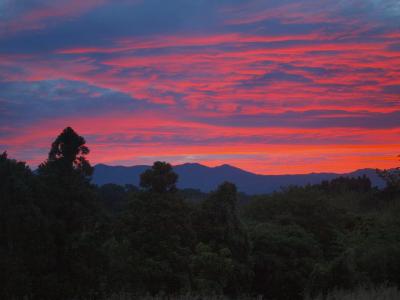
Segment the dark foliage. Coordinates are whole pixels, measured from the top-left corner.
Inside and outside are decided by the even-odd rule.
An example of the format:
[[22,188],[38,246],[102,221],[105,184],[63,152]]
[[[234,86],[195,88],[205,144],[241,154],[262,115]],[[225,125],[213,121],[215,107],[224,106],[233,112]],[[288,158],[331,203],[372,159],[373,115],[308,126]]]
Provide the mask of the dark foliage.
[[34,174],[24,163],[8,158],[6,153],[0,154],[0,299],[103,299],[113,294],[127,293],[135,297],[149,294],[170,296],[190,293],[200,295],[253,296],[262,295],[266,299],[302,299],[309,294],[323,294],[335,289],[351,289],[360,285],[379,286],[383,284],[400,286],[400,181],[397,170],[381,171],[381,176],[388,182],[384,190],[373,189],[368,178],[340,178],[304,187],[291,187],[272,194],[252,197],[237,193],[235,185],[225,182],[208,195],[195,190],[176,190],[177,177],[169,163],[157,162],[141,176],[140,187],[109,184],[98,187],[90,183],[92,168],[86,157],[89,151],[84,138],[68,127],[53,142],[48,158]]
[[159,193],[174,192],[176,191],[176,183],[178,179],[178,175],[172,171],[172,166],[166,162],[162,162],[156,161],[153,165],[151,169],[145,171],[140,177],[140,186],[146,190],[155,192]]

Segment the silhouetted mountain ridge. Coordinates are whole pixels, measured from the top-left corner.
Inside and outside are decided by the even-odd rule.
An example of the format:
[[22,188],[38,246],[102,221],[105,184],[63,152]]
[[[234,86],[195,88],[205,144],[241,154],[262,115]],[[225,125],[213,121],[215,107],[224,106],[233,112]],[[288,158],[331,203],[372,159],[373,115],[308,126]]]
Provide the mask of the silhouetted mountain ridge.
[[[254,194],[269,193],[278,190],[283,187],[295,185],[317,184],[324,180],[330,180],[340,176],[355,177],[365,175],[370,178],[374,186],[383,187],[383,182],[376,173],[375,169],[362,169],[349,173],[342,174],[334,173],[318,173],[286,175],[265,175],[255,174],[227,164],[214,167],[209,167],[196,163],[186,163],[174,166],[175,171],[179,176],[178,187],[198,189],[204,192],[208,192],[214,189],[221,183],[225,181],[229,181],[235,183],[240,191],[249,194]],[[128,184],[139,185],[140,174],[151,166],[141,165],[128,167],[126,166],[110,166],[103,164],[99,164],[95,166],[93,178],[94,183],[100,185],[108,183],[113,183],[123,185]]]

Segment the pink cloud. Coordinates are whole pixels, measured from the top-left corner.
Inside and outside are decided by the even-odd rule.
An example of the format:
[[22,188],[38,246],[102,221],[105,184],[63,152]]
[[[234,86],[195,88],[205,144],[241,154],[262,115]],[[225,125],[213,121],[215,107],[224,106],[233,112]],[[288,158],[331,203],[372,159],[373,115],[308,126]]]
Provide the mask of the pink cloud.
[[55,22],[55,23],[72,19],[77,16],[86,12],[95,7],[106,3],[106,0],[87,0],[83,1],[75,0],[64,0],[58,1],[50,2],[32,10],[26,11],[10,20],[6,21],[0,21],[0,28],[3,33],[0,35],[9,35],[20,31],[31,30],[39,30],[45,28],[48,22]]
[[[121,113],[125,107],[112,108],[107,114],[89,114],[85,118],[74,116],[35,122],[24,128],[0,128],[1,132],[6,133],[11,155],[26,157],[33,166],[43,160],[51,141],[63,127],[70,125],[83,135],[88,137],[92,161],[110,163],[121,161],[139,163],[141,158],[176,157],[174,163],[197,156],[200,162],[210,165],[228,163],[259,173],[303,173],[311,171],[348,171],[363,167],[392,167],[399,148],[400,123],[381,129],[358,126],[340,127],[340,120],[353,118],[366,119],[375,114],[388,114],[400,111],[400,99],[397,93],[385,93],[385,87],[400,85],[400,55],[394,46],[400,37],[398,31],[374,31],[365,38],[364,34],[379,25],[333,14],[338,8],[336,3],[325,10],[325,4],[308,1],[266,9],[263,1],[254,1],[243,6],[222,8],[224,25],[235,26],[251,25],[262,20],[278,20],[283,24],[305,24],[326,23],[345,26],[331,32],[325,28],[318,28],[308,33],[290,34],[263,34],[261,29],[247,32],[221,30],[216,32],[153,34],[142,36],[110,37],[108,43],[98,47],[93,41],[71,47],[22,55],[18,54],[0,54],[1,81],[6,82],[32,82],[61,79],[80,82],[130,96],[132,101],[152,104],[151,108]],[[106,2],[102,0],[78,1],[74,0],[62,2],[25,13],[18,20],[0,24],[12,33],[24,30],[37,30],[55,22],[70,20]],[[278,117],[293,114],[293,125],[248,125],[240,123],[220,125],[225,118],[241,116],[249,119]],[[310,120],[309,111],[322,113],[311,117],[321,122],[333,122],[323,128],[298,128],[295,118]],[[100,97],[101,93],[90,94],[87,89],[77,91],[94,98]],[[28,145],[41,151],[27,150]]]

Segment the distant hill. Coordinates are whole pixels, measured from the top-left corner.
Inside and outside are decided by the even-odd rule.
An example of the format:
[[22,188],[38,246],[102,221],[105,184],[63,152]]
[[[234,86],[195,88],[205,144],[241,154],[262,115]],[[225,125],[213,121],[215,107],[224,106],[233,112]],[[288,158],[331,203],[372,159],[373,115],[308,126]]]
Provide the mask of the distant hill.
[[[174,166],[174,171],[179,175],[178,188],[189,188],[198,189],[204,192],[208,192],[214,189],[221,183],[225,181],[229,181],[236,184],[239,191],[248,194],[257,194],[268,193],[279,190],[282,187],[293,185],[297,185],[302,186],[308,184],[317,184],[324,180],[330,180],[340,176],[355,177],[365,175],[370,178],[374,186],[382,187],[384,183],[376,173],[374,169],[363,169],[344,174],[328,173],[317,173],[293,175],[259,175],[228,165],[223,165],[215,167],[208,167],[194,162],[185,164]],[[110,166],[102,164],[95,165],[93,180],[94,183],[100,185],[108,183],[113,183],[122,185],[131,184],[138,186],[140,174],[151,166],[140,165],[131,167],[119,166]]]

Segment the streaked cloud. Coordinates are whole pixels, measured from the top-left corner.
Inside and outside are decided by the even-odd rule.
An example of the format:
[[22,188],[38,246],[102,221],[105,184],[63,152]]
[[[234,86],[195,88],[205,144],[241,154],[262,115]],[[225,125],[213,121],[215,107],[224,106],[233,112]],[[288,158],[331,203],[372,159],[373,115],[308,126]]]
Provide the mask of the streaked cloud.
[[347,1],[285,0],[280,2],[253,0],[194,1],[128,0],[51,1],[41,0],[22,2],[8,0],[0,2],[0,130],[0,148],[8,149],[14,157],[24,159],[34,165],[45,158],[51,139],[65,126],[72,126],[87,137],[94,162],[133,164],[164,158],[173,162],[202,162],[210,165],[228,163],[262,173],[280,173],[322,171],[344,171],[362,167],[389,167],[394,165],[399,151],[400,123],[400,5],[394,0],[355,0]]

